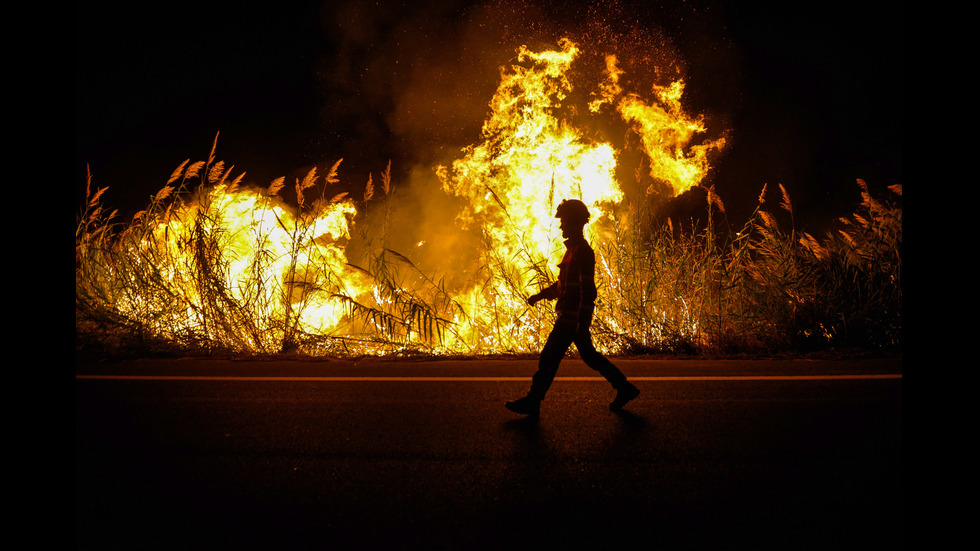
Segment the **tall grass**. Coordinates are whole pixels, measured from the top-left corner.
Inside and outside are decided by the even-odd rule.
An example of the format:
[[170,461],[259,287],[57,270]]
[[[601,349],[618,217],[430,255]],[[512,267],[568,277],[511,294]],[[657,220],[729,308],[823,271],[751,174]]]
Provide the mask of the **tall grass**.
[[[661,352],[793,352],[834,349],[900,349],[902,325],[902,209],[894,202],[884,203],[872,198],[864,181],[858,180],[863,200],[851,216],[839,219],[840,228],[819,239],[795,229],[791,199],[783,185],[775,209],[769,204],[765,186],[748,220],[735,232],[719,232],[716,218],[725,216],[723,202],[708,188],[706,204],[707,222],[688,232],[676,232],[671,222],[653,228],[640,209],[633,208],[607,234],[609,238],[599,246],[600,269],[598,273],[603,286],[598,329],[610,349],[624,353]],[[895,199],[901,199],[901,186],[890,187]],[[776,220],[789,218],[788,227]]]
[[[447,291],[442,277],[422,272],[410,258],[390,248],[391,165],[382,173],[380,194],[370,178],[362,200],[384,210],[381,225],[369,240],[365,261],[353,263],[344,256],[342,231],[322,227],[328,214],[348,224],[356,211],[352,198],[332,190],[337,181],[337,164],[321,179],[314,169],[296,183],[296,204],[287,207],[279,194],[286,182],[280,177],[265,190],[244,190],[230,168],[214,158],[214,146],[206,161],[180,165],[146,207],[125,224],[102,206],[105,189],[92,189],[89,175],[86,199],[76,226],[76,339],[79,350],[269,354],[293,353],[341,355],[405,353],[537,352],[549,326],[547,314],[521,307],[528,294],[555,278],[546,261],[518,248],[520,258],[501,258],[495,244],[485,240],[477,303],[464,303]],[[792,201],[782,186],[774,203],[764,187],[755,210],[738,230],[729,230],[723,203],[711,188],[706,190],[705,224],[680,232],[671,220],[659,224],[641,203],[621,204],[612,223],[596,223],[597,280],[600,290],[594,329],[597,346],[612,354],[674,353],[793,352],[842,348],[900,348],[902,344],[902,232],[901,187],[892,187],[890,201],[878,201],[859,180],[862,200],[852,215],[839,220],[837,229],[818,239],[794,228]],[[247,207],[224,200],[235,193],[248,195]],[[512,243],[521,243],[521,228],[514,224]]]
[[[453,321],[462,315],[442,284],[423,274],[408,258],[387,247],[386,243],[374,244],[365,267],[348,262],[341,243],[350,237],[346,233],[356,209],[346,193],[330,193],[340,160],[321,179],[314,168],[295,184],[295,204],[287,205],[279,195],[286,182],[280,177],[264,190],[239,189],[241,175],[231,179],[232,171],[214,158],[214,146],[207,161],[180,165],[146,208],[125,225],[103,209],[101,201],[105,189],[92,190],[89,174],[86,203],[78,219],[76,234],[76,337],[79,347],[101,350],[130,350],[143,353],[189,351],[265,354],[297,353],[350,355],[414,351],[431,352],[453,333]],[[390,187],[390,167],[381,176],[386,197]],[[405,282],[406,272],[414,271],[411,286]],[[364,200],[370,199],[374,188],[369,184]]]

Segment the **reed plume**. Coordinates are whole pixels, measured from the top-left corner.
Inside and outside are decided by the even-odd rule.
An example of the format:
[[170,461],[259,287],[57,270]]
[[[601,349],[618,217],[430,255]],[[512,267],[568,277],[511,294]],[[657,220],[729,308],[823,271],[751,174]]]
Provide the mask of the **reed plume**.
[[[369,175],[362,196],[384,217],[365,241],[364,263],[349,260],[340,244],[347,241],[347,225],[357,212],[347,190],[326,191],[339,182],[339,159],[325,172],[319,200],[311,200],[320,179],[316,166],[296,182],[296,207],[291,209],[279,195],[286,179],[277,177],[261,193],[242,186],[244,173],[214,158],[217,136],[206,161],[179,163],[147,206],[124,224],[103,204],[107,189],[94,187],[91,171],[86,172],[85,200],[76,223],[76,338],[78,346],[149,351],[171,350],[265,354],[533,353],[541,348],[551,318],[544,310],[526,308],[528,290],[549,285],[556,277],[547,260],[527,247],[527,228],[510,217],[506,202],[495,194],[491,181],[483,184],[508,223],[506,248],[485,232],[472,302],[448,291],[443,275],[424,272],[412,258],[390,247],[393,192],[390,160],[380,175],[380,185]],[[599,293],[594,335],[597,347],[612,354],[794,351],[848,347],[901,347],[902,187],[890,186],[891,200],[881,200],[859,179],[860,205],[821,239],[795,228],[789,190],[781,184],[776,212],[768,210],[764,185],[754,210],[738,231],[723,230],[716,217],[728,220],[724,205],[712,186],[704,189],[706,222],[680,232],[670,218],[656,224],[645,201],[626,203],[615,216],[594,221]]]

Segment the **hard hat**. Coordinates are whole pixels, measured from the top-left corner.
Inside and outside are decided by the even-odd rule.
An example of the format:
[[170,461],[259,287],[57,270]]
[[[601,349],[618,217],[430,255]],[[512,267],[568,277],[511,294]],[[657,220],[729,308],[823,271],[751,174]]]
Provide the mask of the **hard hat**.
[[568,221],[584,224],[588,222],[590,218],[590,214],[585,204],[581,201],[576,199],[564,200],[557,208],[555,217],[561,219],[568,219]]

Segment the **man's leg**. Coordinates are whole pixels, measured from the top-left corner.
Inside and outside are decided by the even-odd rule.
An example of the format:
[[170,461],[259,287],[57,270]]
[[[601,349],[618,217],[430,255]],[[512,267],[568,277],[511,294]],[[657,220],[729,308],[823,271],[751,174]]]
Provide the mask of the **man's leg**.
[[553,382],[561,361],[575,338],[575,326],[563,321],[557,320],[542,350],[539,360],[537,372],[533,375],[531,388],[529,395],[542,400]]
[[583,361],[591,368],[596,371],[612,384],[613,388],[618,388],[627,382],[625,375],[610,361],[603,355],[594,348],[590,335],[586,334],[577,336],[574,342]]
[[510,410],[516,413],[535,416],[539,415],[540,405],[553,381],[562,358],[575,337],[575,324],[562,323],[559,319],[553,328],[539,358],[538,370],[532,377],[531,388],[526,396],[517,400],[507,402],[505,406]]
[[574,341],[581,357],[586,364],[605,378],[617,391],[617,395],[610,405],[610,409],[617,411],[621,409],[631,400],[639,396],[639,391],[613,363],[595,349],[590,333],[591,315],[587,320],[583,319]]

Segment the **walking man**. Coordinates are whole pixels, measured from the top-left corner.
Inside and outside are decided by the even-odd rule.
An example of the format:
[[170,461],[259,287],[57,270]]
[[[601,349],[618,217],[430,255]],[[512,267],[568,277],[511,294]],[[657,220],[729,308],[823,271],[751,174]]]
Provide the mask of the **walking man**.
[[525,397],[505,403],[506,408],[518,414],[538,416],[541,402],[553,381],[561,361],[571,344],[575,344],[583,361],[610,382],[617,393],[609,408],[614,411],[621,410],[628,402],[639,395],[639,390],[627,380],[624,374],[595,348],[591,338],[590,329],[597,292],[594,278],[595,264],[594,252],[584,237],[584,226],[589,220],[590,214],[585,204],[578,200],[566,200],[559,205],[555,216],[559,219],[562,235],[565,240],[566,251],[559,267],[558,281],[530,297],[527,302],[532,306],[542,299],[555,299],[556,321],[541,353],[537,372],[533,376],[530,390]]

